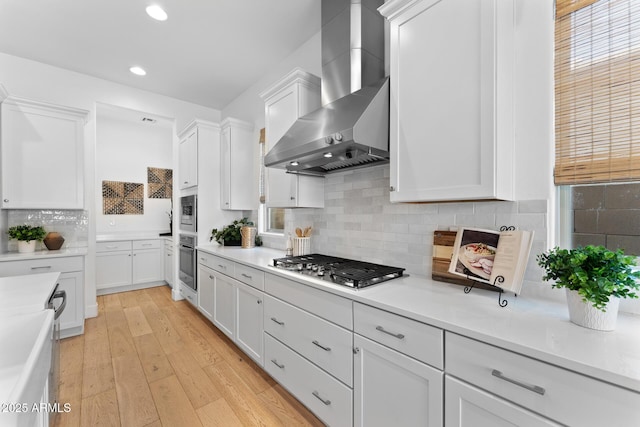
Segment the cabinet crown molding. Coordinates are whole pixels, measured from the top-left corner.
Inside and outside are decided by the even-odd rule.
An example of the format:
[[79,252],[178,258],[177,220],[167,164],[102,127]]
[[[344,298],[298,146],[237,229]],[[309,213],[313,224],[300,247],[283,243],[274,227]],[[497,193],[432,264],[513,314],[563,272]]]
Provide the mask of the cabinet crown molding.
[[195,127],[207,127],[219,131],[220,129],[220,124],[213,122],[200,119],[194,119],[186,125],[183,130],[178,133],[178,137],[181,138],[183,137]]
[[298,67],[296,67],[289,73],[259,94],[260,98],[265,101],[278,93],[285,88],[293,84],[299,84],[307,87],[311,89],[319,89],[321,85],[321,78],[305,71]]
[[[27,108],[32,107],[58,114],[63,114],[75,117],[77,119],[82,120],[83,124],[86,124],[88,118],[89,112],[88,110],[80,109],[73,107],[64,106],[50,103],[23,98],[10,95],[2,102],[4,105],[18,107],[25,107]],[[2,97],[2,88],[0,88],[0,101]]]
[[[382,5],[378,8],[378,12],[382,15],[387,19],[392,19],[404,12],[410,8],[417,3],[418,3],[424,0],[389,0]],[[438,1],[431,0],[431,3],[435,3]]]
[[220,124],[221,128],[225,128],[233,126],[233,127],[237,127],[247,129],[245,130],[251,131],[254,129],[254,125],[252,123],[245,121],[233,118],[225,118]]

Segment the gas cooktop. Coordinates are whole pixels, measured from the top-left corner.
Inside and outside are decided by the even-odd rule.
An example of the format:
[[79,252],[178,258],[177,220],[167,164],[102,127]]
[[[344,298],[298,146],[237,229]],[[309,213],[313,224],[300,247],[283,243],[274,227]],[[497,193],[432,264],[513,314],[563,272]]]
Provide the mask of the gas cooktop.
[[404,268],[387,266],[319,254],[310,254],[301,256],[278,258],[273,260],[273,266],[277,268],[298,273],[302,275],[357,289],[373,285],[403,276]]

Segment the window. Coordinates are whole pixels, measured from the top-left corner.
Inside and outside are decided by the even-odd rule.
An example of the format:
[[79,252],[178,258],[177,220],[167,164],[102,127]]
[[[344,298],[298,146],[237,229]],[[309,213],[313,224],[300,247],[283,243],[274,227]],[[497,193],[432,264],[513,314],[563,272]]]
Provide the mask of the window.
[[557,0],[555,39],[556,155],[554,177],[556,185],[563,185],[560,190],[561,214],[565,216],[567,225],[563,246],[576,246],[589,244],[604,245],[611,249],[623,248],[626,253],[640,255],[640,0]]
[[263,128],[260,132],[260,154],[259,193],[260,200],[259,213],[259,233],[267,233],[284,234],[284,220],[285,212],[283,208],[268,208],[265,204],[265,180],[266,178],[264,162],[265,150],[265,129]]

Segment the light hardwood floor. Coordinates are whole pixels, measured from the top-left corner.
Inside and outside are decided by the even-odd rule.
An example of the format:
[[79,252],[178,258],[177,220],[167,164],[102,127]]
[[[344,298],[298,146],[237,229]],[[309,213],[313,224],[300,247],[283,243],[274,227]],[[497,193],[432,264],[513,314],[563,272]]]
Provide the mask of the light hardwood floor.
[[172,427],[177,426],[323,426],[319,420],[248,358],[224,335],[185,301],[173,302],[168,286],[98,297],[99,316],[85,321],[85,334],[62,340],[59,402],[71,404],[71,411],[58,416],[57,427],[74,426]]

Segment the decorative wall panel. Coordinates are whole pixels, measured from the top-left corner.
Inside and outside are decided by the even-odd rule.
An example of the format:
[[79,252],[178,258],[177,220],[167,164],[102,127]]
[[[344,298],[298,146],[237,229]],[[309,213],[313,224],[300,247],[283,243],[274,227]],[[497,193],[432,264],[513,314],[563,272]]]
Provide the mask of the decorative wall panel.
[[168,169],[148,167],[147,169],[148,187],[148,197],[158,199],[172,199],[172,180],[173,176],[172,169]]
[[103,205],[103,214],[108,215],[120,215],[127,214],[140,215],[144,214],[144,184],[114,181],[102,181]]

